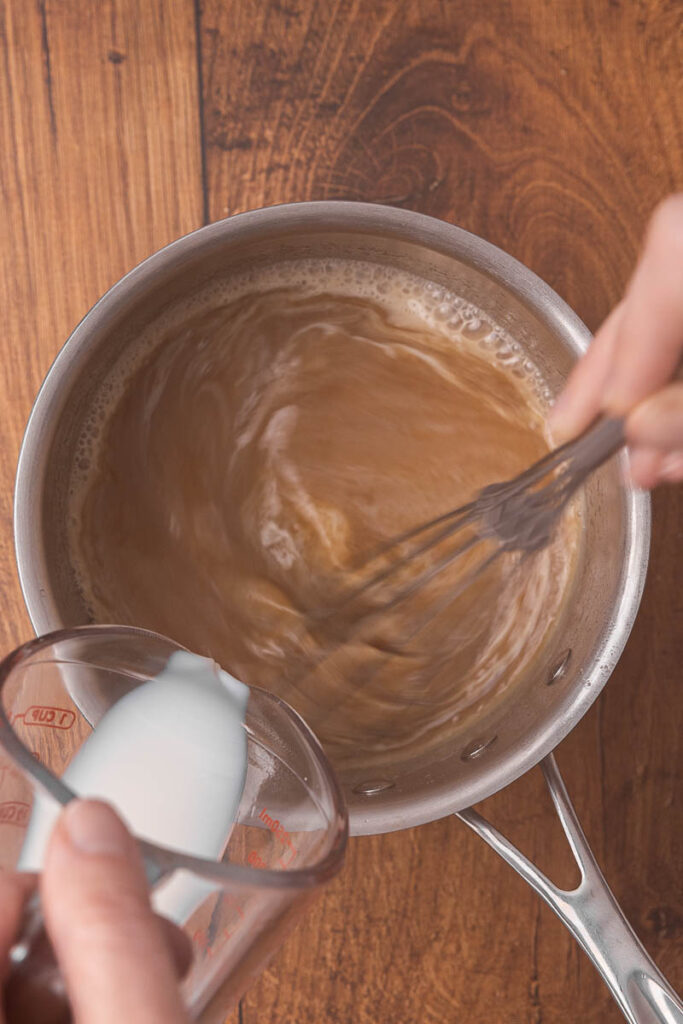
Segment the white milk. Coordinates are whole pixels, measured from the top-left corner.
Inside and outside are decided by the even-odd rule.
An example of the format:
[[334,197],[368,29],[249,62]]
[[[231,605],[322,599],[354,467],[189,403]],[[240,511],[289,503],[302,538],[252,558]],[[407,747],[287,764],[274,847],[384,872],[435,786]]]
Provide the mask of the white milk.
[[[66,769],[62,780],[80,796],[99,797],[111,803],[136,835],[182,852],[218,860],[227,844],[244,787],[247,768],[247,740],[244,725],[249,690],[210,660],[182,651],[174,653],[160,675],[127,694],[106,713]],[[179,923],[185,921],[214,886],[182,871],[158,887],[153,896],[154,909]],[[41,868],[47,841],[61,808],[49,797],[36,796],[19,863],[20,870],[35,871]]]

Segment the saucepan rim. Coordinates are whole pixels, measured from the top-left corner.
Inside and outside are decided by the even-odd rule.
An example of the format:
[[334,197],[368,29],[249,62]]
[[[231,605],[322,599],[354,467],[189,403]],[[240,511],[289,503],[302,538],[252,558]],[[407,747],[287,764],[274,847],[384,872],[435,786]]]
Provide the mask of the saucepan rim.
[[[98,336],[166,273],[191,262],[198,252],[219,249],[225,239],[232,246],[269,232],[341,232],[397,238],[465,262],[503,286],[580,354],[588,345],[591,335],[587,328],[556,292],[519,261],[485,240],[454,225],[423,214],[378,204],[342,201],[288,203],[245,212],[197,229],[155,252],[114,284],[94,305],[70,335],[48,371],[31,411],[20,451],[15,488],[14,513],[15,548],[20,583],[32,625],[38,634],[64,627],[46,580],[41,573],[42,483],[41,452],[50,441],[50,425],[64,395],[82,367],[91,339]],[[606,625],[602,644],[581,672],[580,684],[499,764],[487,765],[484,758],[457,801],[443,784],[426,795],[407,797],[402,806],[369,801],[363,810],[351,808],[351,834],[374,834],[425,823],[472,804],[505,787],[541,761],[575,726],[598,696],[623,652],[641,600],[648,563],[651,512],[649,495],[624,485],[625,546],[621,586],[612,606],[605,609]]]

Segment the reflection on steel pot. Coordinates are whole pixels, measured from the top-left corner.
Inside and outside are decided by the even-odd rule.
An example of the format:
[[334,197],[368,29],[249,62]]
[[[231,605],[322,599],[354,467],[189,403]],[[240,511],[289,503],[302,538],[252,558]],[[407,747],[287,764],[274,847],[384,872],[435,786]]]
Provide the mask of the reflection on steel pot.
[[[590,854],[550,754],[592,704],[612,672],[628,636],[640,601],[647,565],[650,516],[649,499],[624,486],[618,459],[597,472],[586,488],[584,555],[577,569],[579,602],[557,637],[555,647],[529,677],[469,727],[457,747],[384,767],[379,779],[351,770],[340,779],[349,805],[351,833],[368,834],[409,827],[456,812],[502,854],[556,910],[597,964],[629,1021],[683,1021],[680,1004],[625,923]],[[116,284],[80,323],[54,363],[36,402],[22,447],[16,487],[15,530],[19,574],[29,612],[37,632],[84,623],[88,617],[67,557],[66,518],[68,477],[78,435],[91,401],[124,349],[173,297],[187,297],[212,280],[285,260],[338,257],[364,260],[409,270],[464,295],[509,331],[527,350],[551,388],[557,392],[589,338],[586,328],[554,292],[513,258],[466,231],[418,214],[367,204],[335,202],[294,204],[251,212],[205,227],[156,253]],[[584,877],[575,893],[561,893],[469,807],[505,786],[545,758],[546,778]]]

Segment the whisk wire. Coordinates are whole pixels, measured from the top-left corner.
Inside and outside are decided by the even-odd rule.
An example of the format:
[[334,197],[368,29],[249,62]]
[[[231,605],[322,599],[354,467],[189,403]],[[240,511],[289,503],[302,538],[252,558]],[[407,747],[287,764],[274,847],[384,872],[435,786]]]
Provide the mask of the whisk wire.
[[[337,633],[305,670],[304,679],[385,615],[423,589],[437,576],[480,542],[494,542],[495,548],[459,579],[454,587],[423,614],[391,649],[391,653],[408,657],[405,646],[447,609],[503,554],[516,552],[524,556],[534,553],[547,545],[568,502],[590,474],[625,444],[623,420],[602,419],[578,438],[556,448],[512,480],[488,486],[471,502],[408,530],[388,542],[364,564],[367,571],[382,558],[411,541],[419,542],[348,592],[336,605],[310,617],[314,630],[334,625]],[[425,569],[421,568],[407,584],[400,579],[401,572],[466,528],[472,532]],[[364,607],[360,599],[394,580],[397,587],[378,607]],[[381,661],[357,678],[363,685],[381,669]],[[383,654],[383,646],[366,639],[367,646]]]
[[365,564],[366,569],[381,558],[410,540],[433,529],[445,521],[448,525],[415,549],[410,551],[349,592],[331,609],[327,609],[317,616],[318,620],[336,615],[346,607],[386,581],[391,577],[398,574],[401,569],[435,547],[450,536],[462,525],[474,503],[449,512],[425,524],[420,525],[393,539],[381,548]]

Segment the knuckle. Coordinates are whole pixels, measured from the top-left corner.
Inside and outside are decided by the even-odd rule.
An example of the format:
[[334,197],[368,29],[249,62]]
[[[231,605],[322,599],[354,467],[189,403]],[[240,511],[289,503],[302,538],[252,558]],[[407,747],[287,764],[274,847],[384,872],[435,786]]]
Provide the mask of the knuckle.
[[683,441],[683,385],[671,385],[643,403],[635,409],[627,423],[627,434],[631,442],[653,443],[667,447],[680,446]]

